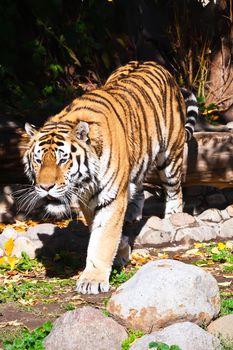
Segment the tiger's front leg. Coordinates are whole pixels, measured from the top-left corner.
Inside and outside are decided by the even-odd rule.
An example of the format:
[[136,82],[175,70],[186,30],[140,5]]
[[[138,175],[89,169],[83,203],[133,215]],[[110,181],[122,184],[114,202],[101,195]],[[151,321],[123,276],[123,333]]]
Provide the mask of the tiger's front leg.
[[91,226],[91,234],[87,253],[86,266],[79,279],[77,282],[77,286],[76,290],[80,293],[85,294],[97,294],[100,292],[107,292],[109,289],[109,278],[111,271],[113,261],[116,254],[121,237],[122,228],[126,209],[127,207],[127,193],[123,194],[118,194],[116,198],[108,204],[101,208],[97,207],[94,215],[93,222]]

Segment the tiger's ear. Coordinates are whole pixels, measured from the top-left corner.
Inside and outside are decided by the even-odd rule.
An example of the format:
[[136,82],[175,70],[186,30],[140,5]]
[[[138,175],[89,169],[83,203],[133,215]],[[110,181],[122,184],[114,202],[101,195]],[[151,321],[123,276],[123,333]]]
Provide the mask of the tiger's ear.
[[77,138],[78,139],[82,141],[87,142],[89,138],[88,137],[89,131],[89,127],[88,123],[81,121],[77,124],[77,125],[75,129],[76,136]]
[[37,131],[35,126],[26,122],[25,125],[25,130],[28,135],[32,137],[33,136],[34,136]]

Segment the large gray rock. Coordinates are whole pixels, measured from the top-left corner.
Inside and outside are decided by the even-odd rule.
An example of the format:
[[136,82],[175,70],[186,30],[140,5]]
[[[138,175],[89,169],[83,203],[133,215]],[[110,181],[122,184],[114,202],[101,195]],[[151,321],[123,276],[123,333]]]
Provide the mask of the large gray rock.
[[213,334],[218,336],[219,335],[224,338],[228,340],[233,340],[233,314],[228,314],[230,315],[226,315],[219,318],[210,323],[207,329],[208,331],[209,332]]
[[84,307],[73,311],[69,311],[64,314],[55,321],[51,333],[45,338],[44,345],[46,350],[53,350],[57,349],[62,350],[107,350],[109,349],[120,350],[122,341],[127,338],[127,333],[124,328],[115,321],[109,317],[105,317],[102,312],[91,307]]
[[219,290],[217,282],[212,275],[198,267],[173,260],[165,259],[148,263],[141,268],[132,278],[118,288],[112,295],[107,306],[108,311],[121,319],[128,327],[142,330],[147,333],[164,327],[178,321],[191,321],[198,324],[208,324],[218,313],[220,308],[219,303]]
[[198,326],[190,322],[185,322],[181,323],[177,323],[173,325],[167,327],[160,331],[151,333],[150,335],[146,335],[141,338],[134,343],[130,348],[130,350],[148,350],[148,343],[157,341],[165,343],[169,345],[177,345],[183,350],[215,350],[220,349],[220,343],[218,339],[202,329]]

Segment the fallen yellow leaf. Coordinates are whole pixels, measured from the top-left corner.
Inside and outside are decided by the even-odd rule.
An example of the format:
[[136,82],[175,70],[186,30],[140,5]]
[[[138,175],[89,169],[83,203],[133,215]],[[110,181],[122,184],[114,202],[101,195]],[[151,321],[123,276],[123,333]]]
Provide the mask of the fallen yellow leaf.
[[158,255],[157,256],[162,259],[166,259],[170,256],[166,253],[158,253]]
[[211,253],[218,254],[220,253],[219,249],[216,247],[215,247],[211,249]]
[[200,253],[198,248],[194,248],[194,249],[187,250],[184,255],[198,255],[202,253]]
[[218,249],[222,250],[226,248],[226,244],[225,244],[221,242],[219,242],[217,246],[218,246]]
[[10,265],[11,269],[13,269],[18,261],[19,261],[19,259],[15,257],[3,256],[5,257],[1,257],[0,260],[0,265]]
[[197,249],[201,248],[205,246],[205,244],[200,242],[195,242],[194,245],[195,248]]
[[8,264],[7,263],[7,257],[4,256],[0,258],[0,265]]
[[218,285],[221,286],[226,287],[231,285],[231,281],[229,282],[219,282]]
[[9,238],[6,242],[4,246],[5,253],[8,257],[9,256],[12,254],[12,251],[14,247],[14,240],[13,238]]
[[18,258],[14,257],[7,257],[8,263],[10,265],[11,269],[13,269],[19,260]]

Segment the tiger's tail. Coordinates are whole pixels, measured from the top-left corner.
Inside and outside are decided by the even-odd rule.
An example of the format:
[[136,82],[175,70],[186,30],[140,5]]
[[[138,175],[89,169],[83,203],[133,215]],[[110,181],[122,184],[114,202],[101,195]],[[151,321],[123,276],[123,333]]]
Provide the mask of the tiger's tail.
[[187,112],[187,118],[185,123],[186,137],[186,142],[189,142],[191,139],[192,138],[195,127],[198,117],[198,107],[197,100],[195,96],[191,91],[184,88],[181,88],[181,92],[184,98],[186,106]]

